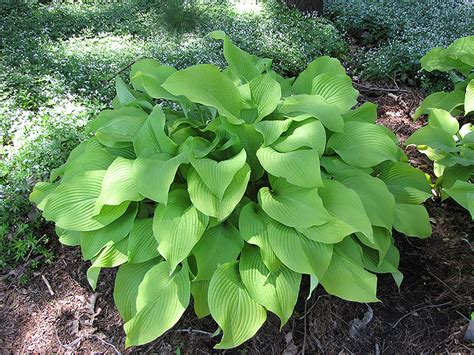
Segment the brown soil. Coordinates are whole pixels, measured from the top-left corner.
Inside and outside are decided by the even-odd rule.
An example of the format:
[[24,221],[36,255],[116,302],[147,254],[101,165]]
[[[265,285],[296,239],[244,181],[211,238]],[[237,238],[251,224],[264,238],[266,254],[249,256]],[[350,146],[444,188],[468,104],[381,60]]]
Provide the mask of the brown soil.
[[[406,277],[399,291],[390,277],[380,276],[378,296],[383,302],[375,304],[361,304],[344,301],[328,295],[320,287],[309,301],[305,302],[307,279],[293,316],[280,332],[278,319],[270,314],[266,323],[254,338],[232,352],[295,354],[299,352],[316,353],[396,353],[473,352],[474,348],[462,340],[473,305],[473,246],[474,226],[467,212],[452,202],[427,201],[427,205],[433,226],[433,237],[422,240],[395,234],[396,243],[401,253],[400,269]],[[57,257],[53,265],[42,267],[27,286],[19,286],[17,279],[22,270],[12,270],[0,280],[0,351],[5,352],[68,352],[72,351],[95,352],[125,352],[122,323],[112,299],[114,270],[104,270],[95,295],[88,286],[85,274],[89,264],[81,261],[79,250],[56,245]],[[175,327],[153,343],[132,351],[154,351],[168,354],[177,350],[192,353],[210,353],[217,340],[211,337],[217,326],[211,319],[197,320],[191,306]],[[413,108],[419,104],[419,96],[412,92],[388,92],[360,86],[363,101],[368,100],[379,103],[380,123],[392,129],[402,142],[422,123],[414,124],[410,118]],[[409,150],[411,162],[429,172],[429,162],[413,150]],[[46,283],[50,284],[54,296],[49,293]]]

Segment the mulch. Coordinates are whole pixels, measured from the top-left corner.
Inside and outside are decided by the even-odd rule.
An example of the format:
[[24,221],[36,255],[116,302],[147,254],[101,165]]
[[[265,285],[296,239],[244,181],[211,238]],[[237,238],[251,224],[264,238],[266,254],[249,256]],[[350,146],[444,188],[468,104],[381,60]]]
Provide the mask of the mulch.
[[[474,352],[472,345],[462,341],[473,307],[473,246],[474,226],[467,211],[450,201],[443,202],[430,200],[426,204],[433,227],[433,237],[423,240],[411,238],[395,233],[395,239],[401,255],[400,271],[406,276],[399,291],[390,276],[379,275],[378,303],[362,304],[345,301],[327,294],[319,287],[309,301],[305,301],[309,280],[304,280],[301,295],[293,316],[280,331],[278,318],[270,314],[265,324],[255,337],[230,353],[244,352],[257,354],[280,353],[290,354],[303,353],[360,353],[389,354]],[[176,326],[157,340],[145,346],[128,350],[124,349],[125,336],[119,315],[114,306],[112,294],[115,270],[103,270],[95,295],[89,288],[85,274],[89,265],[82,261],[79,250],[53,243],[57,256],[53,264],[40,268],[26,287],[17,283],[21,269],[11,270],[0,279],[0,351],[5,352],[125,352],[136,351],[205,353],[216,352],[213,347],[218,341],[211,335],[218,327],[209,317],[198,321],[190,306]],[[364,83],[360,83],[362,101],[369,100],[379,104],[379,122],[393,130],[403,143],[416,128],[421,126],[423,121],[415,123],[409,118],[421,99],[416,91],[376,88]],[[414,150],[409,150],[410,162],[429,173],[430,163]]]

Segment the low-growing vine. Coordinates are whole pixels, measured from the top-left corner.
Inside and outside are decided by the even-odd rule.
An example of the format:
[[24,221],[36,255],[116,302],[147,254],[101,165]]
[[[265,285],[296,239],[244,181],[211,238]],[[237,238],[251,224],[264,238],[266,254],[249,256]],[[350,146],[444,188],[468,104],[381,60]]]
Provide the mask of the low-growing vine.
[[390,273],[399,286],[403,277],[398,269],[399,253],[393,241],[392,228],[407,235],[424,238],[432,234],[427,212],[421,203],[431,196],[430,186],[424,174],[409,164],[393,133],[376,123],[376,105],[369,103],[356,107],[358,95],[344,69],[335,58],[318,57],[296,78],[283,78],[271,69],[271,60],[253,56],[236,47],[224,33],[217,31],[209,35],[222,41],[228,66],[224,71],[207,64],[195,65],[179,71],[148,58],[133,64],[130,76],[132,88],[117,78],[113,109],[103,111],[88,126],[91,137],[75,148],[64,165],[52,171],[50,181],[37,183],[31,197],[46,219],[54,222],[61,243],[80,247],[84,258],[92,263],[86,275],[94,289],[102,268],[118,267],[113,298],[125,323],[126,347],[149,343],[177,323],[193,297],[194,309],[198,317],[212,316],[224,334],[215,348],[234,348],[252,337],[265,321],[268,311],[278,315],[282,327],[293,313],[303,275],[310,275],[311,291],[319,284],[330,294],[352,301],[377,302],[377,273]]

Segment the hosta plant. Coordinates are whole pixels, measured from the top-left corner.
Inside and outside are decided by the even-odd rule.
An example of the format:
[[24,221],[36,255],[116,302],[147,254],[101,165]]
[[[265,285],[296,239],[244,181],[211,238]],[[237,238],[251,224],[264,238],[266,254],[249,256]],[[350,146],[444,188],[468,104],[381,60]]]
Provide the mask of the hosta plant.
[[283,78],[271,69],[271,60],[250,55],[235,46],[223,32],[212,32],[211,37],[222,41],[228,67],[222,71],[213,65],[201,64],[178,70],[149,59],[139,61],[130,69],[131,88],[119,79],[116,83],[117,94],[112,109],[103,111],[87,127],[93,135],[74,149],[66,163],[52,172],[50,182],[39,182],[30,196],[47,220],[54,221],[61,243],[80,246],[84,259],[92,261],[87,276],[94,289],[102,268],[118,267],[113,298],[125,323],[126,347],[147,343],[160,336],[177,322],[193,298],[194,310],[198,317],[212,316],[223,335],[216,348],[233,348],[251,338],[264,323],[268,312],[276,314],[284,326],[294,310],[303,274],[309,276],[312,291],[319,283],[329,293],[350,301],[376,302],[377,273],[391,273],[399,286],[403,276],[398,270],[399,254],[392,237],[393,228],[409,236],[426,237],[432,233],[427,212],[420,204],[430,196],[430,186],[424,174],[409,165],[392,132],[376,123],[376,107],[368,102],[354,109],[358,95],[340,63],[329,57],[316,58],[297,78]]
[[[474,127],[472,123],[472,112],[474,112],[474,36],[458,39],[447,48],[435,48],[426,54],[421,61],[423,69],[429,71],[437,70],[450,73],[455,87],[452,92],[437,92],[432,94],[425,99],[415,113],[415,119],[424,114],[428,114],[428,124],[418,130],[407,140],[407,144],[416,145],[419,151],[423,153],[434,162],[434,173],[437,178],[434,184],[435,189],[442,199],[451,197],[462,206],[470,211],[471,216],[474,220],[474,186],[472,182],[474,175]],[[460,125],[456,116],[463,117],[464,124]]]

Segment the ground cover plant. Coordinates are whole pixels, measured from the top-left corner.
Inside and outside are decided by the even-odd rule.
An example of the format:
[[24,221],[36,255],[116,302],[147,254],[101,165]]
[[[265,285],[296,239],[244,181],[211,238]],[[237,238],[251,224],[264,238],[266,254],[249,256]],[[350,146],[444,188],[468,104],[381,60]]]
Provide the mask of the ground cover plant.
[[64,162],[72,149],[85,138],[84,127],[114,96],[113,78],[118,73],[127,77],[130,64],[143,57],[154,57],[162,63],[181,68],[200,63],[211,63],[224,68],[225,62],[218,44],[205,35],[213,30],[220,27],[232,34],[239,45],[257,54],[274,58],[274,67],[279,71],[297,73],[318,55],[342,56],[348,49],[338,30],[327,20],[303,16],[299,11],[289,11],[277,2],[265,2],[253,13],[240,12],[231,4],[205,4],[198,2],[181,12],[177,11],[175,2],[137,0],[112,4],[102,3],[88,4],[53,2],[44,4],[10,3],[0,5],[2,20],[0,24],[0,94],[2,102],[0,106],[0,221],[0,268],[9,269],[42,255],[46,261],[52,260],[51,246],[48,242],[50,229],[28,200],[28,194],[35,182],[43,179],[56,164]]
[[426,72],[420,72],[420,60],[430,49],[440,46],[446,46],[458,38],[474,34],[474,25],[472,21],[474,14],[474,7],[472,2],[459,0],[437,1],[424,0],[418,1],[398,1],[394,0],[382,1],[359,0],[347,1],[330,1],[325,1],[325,10],[327,15],[339,29],[343,30],[360,44],[353,55],[349,57],[349,63],[357,75],[362,75],[365,79],[404,82],[417,86],[421,84],[431,91],[433,87],[439,87],[442,83],[449,84],[445,81],[439,81],[443,76],[439,74],[433,75]]
[[[458,39],[446,48],[440,47],[433,49],[424,56],[421,61],[424,70],[448,72],[453,79],[454,90],[447,92],[437,92],[426,97],[417,109],[414,118],[418,119],[421,115],[428,114],[428,125],[417,130],[405,143],[417,146],[418,150],[434,162],[434,173],[437,178],[434,186],[440,196],[444,199],[451,197],[470,212],[474,219],[474,186],[471,181],[474,173],[474,129],[471,120],[474,109],[474,36]],[[461,116],[465,123],[461,125],[456,116]]]
[[61,243],[80,247],[83,257],[92,263],[86,274],[94,289],[102,268],[120,267],[115,278],[114,301],[125,323],[126,346],[145,344],[157,338],[177,322],[193,298],[197,317],[212,316],[223,335],[216,348],[224,349],[238,346],[253,336],[266,320],[267,310],[277,315],[283,327],[292,313],[298,296],[302,275],[310,275],[312,291],[320,283],[329,294],[356,302],[377,302],[377,273],[390,273],[399,287],[404,276],[398,271],[399,254],[392,237],[392,228],[409,236],[424,238],[432,233],[427,212],[421,203],[431,196],[428,180],[422,172],[411,166],[392,132],[376,123],[376,106],[369,103],[356,107],[358,94],[338,60],[325,56],[319,57],[295,78],[285,78],[271,69],[271,60],[250,55],[234,45],[223,31],[215,31],[209,36],[223,42],[223,50],[228,66],[222,70],[210,64],[200,64],[179,70],[150,59],[140,60],[131,67],[130,87],[118,77],[113,109],[103,111],[87,125],[87,131],[94,134],[74,149],[65,163],[51,172],[50,180],[36,184],[31,196],[46,219],[54,222]]

